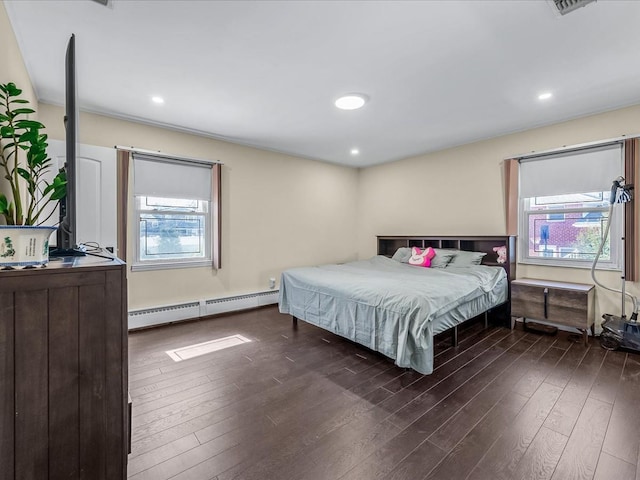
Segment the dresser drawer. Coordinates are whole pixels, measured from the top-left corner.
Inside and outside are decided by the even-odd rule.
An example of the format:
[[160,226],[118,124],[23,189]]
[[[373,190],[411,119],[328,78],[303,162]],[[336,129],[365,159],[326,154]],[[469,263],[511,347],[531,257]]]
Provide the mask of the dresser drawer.
[[593,295],[594,289],[592,285],[578,284],[527,279],[521,279],[511,282],[511,316],[543,320],[569,327],[573,327],[585,330],[594,324],[593,306]]

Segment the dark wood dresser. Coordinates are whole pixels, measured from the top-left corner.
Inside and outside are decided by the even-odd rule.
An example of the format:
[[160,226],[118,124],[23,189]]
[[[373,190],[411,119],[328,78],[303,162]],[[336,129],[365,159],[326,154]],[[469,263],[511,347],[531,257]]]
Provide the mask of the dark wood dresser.
[[127,301],[125,267],[124,262],[94,257],[78,257],[52,261],[47,268],[0,271],[0,478],[26,480],[58,479],[125,480],[126,474],[128,427],[127,410]]
[[578,328],[583,335],[585,344],[588,345],[587,329],[591,329],[593,334],[594,320],[594,286],[590,284],[584,284],[523,278],[511,281],[511,317],[521,317],[526,320],[528,318],[546,321],[568,327]]

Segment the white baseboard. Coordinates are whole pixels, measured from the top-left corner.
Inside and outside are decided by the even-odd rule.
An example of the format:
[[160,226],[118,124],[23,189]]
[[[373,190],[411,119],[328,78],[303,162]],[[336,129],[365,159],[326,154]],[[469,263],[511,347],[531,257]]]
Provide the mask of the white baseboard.
[[194,319],[206,316],[260,307],[277,303],[279,290],[270,290],[248,294],[169,305],[130,311],[128,313],[128,329],[134,329],[165,324],[183,320]]

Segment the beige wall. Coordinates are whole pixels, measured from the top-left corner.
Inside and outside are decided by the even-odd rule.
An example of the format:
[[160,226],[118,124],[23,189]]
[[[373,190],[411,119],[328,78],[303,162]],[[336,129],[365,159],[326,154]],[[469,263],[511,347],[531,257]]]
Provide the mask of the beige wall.
[[[529,152],[539,151],[640,133],[640,105],[475,143],[362,170],[359,183],[358,248],[359,258],[366,258],[376,253],[375,235],[501,235],[506,233],[502,171],[502,160]],[[589,271],[582,269],[534,266],[518,264],[517,277],[541,278],[592,284]],[[604,292],[598,287],[596,294],[596,317],[605,312],[619,314],[619,295]],[[597,278],[604,284],[616,288],[620,287],[619,274],[612,272],[599,272]],[[639,291],[639,283],[629,283],[629,290],[637,295]],[[604,179],[603,188],[608,187],[610,180]]]
[[[222,269],[217,272],[209,268],[196,268],[159,271],[129,272],[129,308],[133,309],[220,297],[232,294],[267,290],[269,277],[279,278],[281,271],[289,267],[351,260],[356,258],[356,232],[357,170],[250,148],[202,137],[82,112],[79,121],[80,143],[102,146],[124,145],[198,158],[224,161],[222,184],[223,206]],[[45,104],[39,104],[40,120],[44,123],[51,138],[63,139],[62,108]]]
[[4,3],[0,1],[0,83],[5,83],[14,82],[23,92],[23,96],[34,105],[36,98],[31,81],[18,46],[14,32],[7,15]]
[[[36,106],[36,96],[27,70],[20,52],[14,32],[8,18],[4,4],[0,0],[0,83],[4,84],[12,82],[23,91],[21,98],[28,100],[31,104],[31,108]],[[9,184],[2,175],[0,178],[0,191],[6,194],[10,191]],[[37,114],[32,114],[29,118],[38,119]],[[23,202],[26,198],[26,192],[23,191]],[[4,218],[0,222],[4,223]]]

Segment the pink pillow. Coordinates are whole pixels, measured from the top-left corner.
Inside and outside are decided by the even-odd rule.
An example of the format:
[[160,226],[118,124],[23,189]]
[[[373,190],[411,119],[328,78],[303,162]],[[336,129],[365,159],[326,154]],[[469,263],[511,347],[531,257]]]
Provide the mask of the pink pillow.
[[423,251],[416,247],[412,247],[412,255],[409,260],[408,263],[412,265],[425,267],[429,268],[431,265],[431,260],[436,254],[434,249],[430,247],[427,248]]

